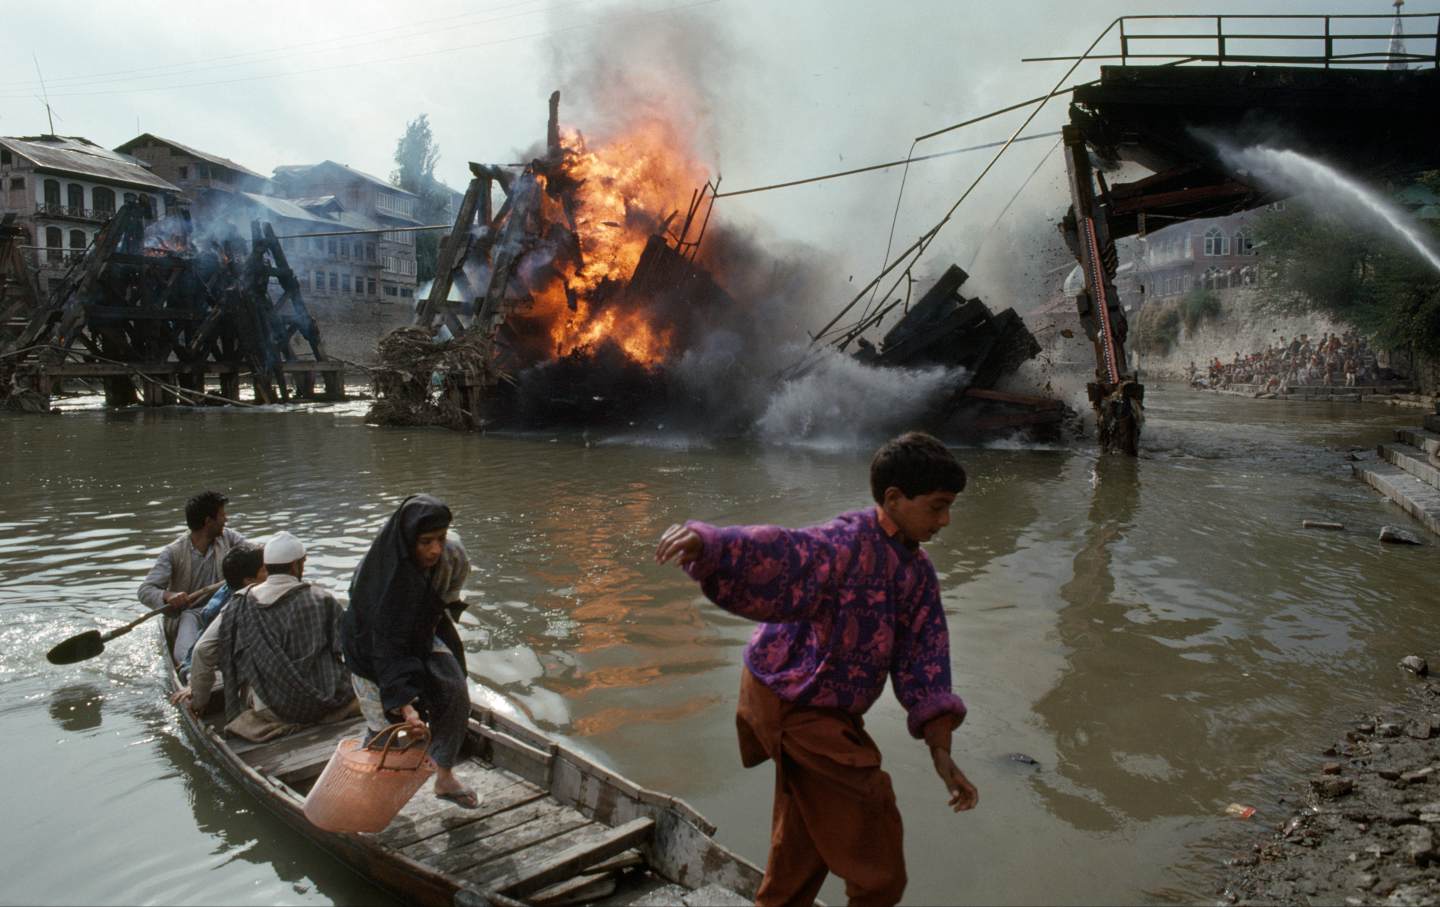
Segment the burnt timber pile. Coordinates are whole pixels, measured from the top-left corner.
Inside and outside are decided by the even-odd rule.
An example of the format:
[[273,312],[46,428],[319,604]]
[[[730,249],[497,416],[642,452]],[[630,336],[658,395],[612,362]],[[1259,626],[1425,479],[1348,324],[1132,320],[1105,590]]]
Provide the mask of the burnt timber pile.
[[1042,351],[1038,342],[1012,307],[996,314],[979,298],[966,298],[961,292],[969,274],[953,264],[884,337],[878,349],[861,338],[855,359],[880,367],[911,368],[934,366],[963,369],[963,379],[930,415],[931,427],[946,434],[960,432],[970,436],[991,431],[1026,429],[1034,439],[1056,439],[1068,412],[1061,402],[1050,398],[997,391],[995,385]]
[[[441,242],[435,282],[418,307],[413,327],[392,331],[378,345],[380,364],[374,378],[377,401],[367,418],[381,424],[429,424],[472,429],[491,424],[604,424],[666,412],[677,397],[661,361],[639,361],[625,350],[623,337],[560,349],[551,334],[554,312],[540,312],[536,297],[563,291],[567,313],[583,312],[591,324],[642,310],[680,349],[703,327],[706,311],[734,302],[695,259],[708,222],[707,193],[713,207],[713,186],[694,193],[683,219],[679,210],[648,225],[651,232],[630,275],[605,278],[580,297],[571,278],[585,267],[587,253],[577,216],[583,179],[575,174],[570,151],[561,143],[557,92],[551,95],[545,152],[520,168],[470,163],[472,176],[450,235]],[[503,201],[497,210],[493,204],[497,188]],[[599,226],[617,229],[627,225],[608,223]]]
[[[1386,36],[1347,33],[1341,21],[1367,17],[1297,16],[1274,17],[1215,17],[1215,34],[1193,38],[1184,53],[1145,53],[1178,35],[1126,33],[1141,20],[1168,21],[1169,17],[1127,17],[1117,20],[1122,66],[1102,65],[1100,80],[1075,87],[1062,141],[1073,203],[1060,228],[1084,275],[1085,287],[1075,300],[1080,320],[1095,348],[1096,378],[1088,387],[1103,449],[1133,455],[1138,451],[1144,389],[1126,357],[1127,322],[1115,286],[1115,240],[1188,219],[1228,215],[1276,200],[1250,176],[1225,163],[1215,140],[1241,148],[1259,143],[1292,149],[1376,180],[1440,167],[1440,125],[1433,115],[1440,101],[1440,80],[1435,54],[1351,53],[1352,41]],[[1227,21],[1243,20],[1242,32],[1255,33],[1254,18],[1324,21],[1323,36],[1226,34]],[[1152,171],[1152,176],[1109,185],[1103,173],[1129,161]],[[1288,42],[1281,52],[1256,53],[1256,39]],[[1130,57],[1152,60],[1175,57],[1174,63],[1215,65],[1133,65]],[[1348,64],[1397,64],[1399,68],[1347,69]],[[1195,44],[1213,40],[1213,52],[1194,52]],[[1403,69],[1412,63],[1431,64],[1427,69]]]
[[[0,227],[0,268],[5,276],[0,304],[0,362],[5,371],[0,400],[13,408],[43,412],[66,381],[99,379],[108,405],[239,402],[241,375],[250,377],[256,403],[276,403],[316,396],[316,375],[322,376],[324,398],[343,397],[341,364],[327,361],[318,328],[305,307],[299,284],[269,223],[253,222],[249,244],[234,232],[195,250],[185,235],[161,237],[143,200],[123,205],[44,298],[17,252],[11,232]],[[311,359],[304,359],[292,347],[297,336],[308,345]],[[206,376],[218,377],[219,394],[207,392]]]

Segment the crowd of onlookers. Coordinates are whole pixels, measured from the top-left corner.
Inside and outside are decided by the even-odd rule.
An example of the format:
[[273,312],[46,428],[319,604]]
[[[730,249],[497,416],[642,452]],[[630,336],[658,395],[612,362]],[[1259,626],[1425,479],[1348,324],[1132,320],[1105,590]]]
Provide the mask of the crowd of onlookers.
[[1317,340],[1312,340],[1307,334],[1288,340],[1282,336],[1279,342],[1243,357],[1237,352],[1231,362],[1226,363],[1216,356],[1206,368],[1200,368],[1192,361],[1186,371],[1192,387],[1222,389],[1237,385],[1259,385],[1266,391],[1282,393],[1295,386],[1367,386],[1392,380],[1401,376],[1378,363],[1376,353],[1357,332],[1348,331],[1342,334],[1325,333]]

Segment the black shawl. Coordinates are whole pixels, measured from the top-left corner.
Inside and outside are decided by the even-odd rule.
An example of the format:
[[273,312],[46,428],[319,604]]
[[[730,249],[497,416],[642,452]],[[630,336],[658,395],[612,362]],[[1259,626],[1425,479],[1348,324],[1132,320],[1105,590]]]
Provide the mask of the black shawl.
[[438,635],[465,670],[465,659],[459,636],[431,582],[430,571],[422,571],[412,558],[417,536],[450,525],[452,513],[444,503],[423,493],[406,498],[382,527],[351,581],[349,605],[341,621],[341,641],[350,671],[379,685],[383,706],[390,713],[419,698],[423,707],[431,686],[425,662]]

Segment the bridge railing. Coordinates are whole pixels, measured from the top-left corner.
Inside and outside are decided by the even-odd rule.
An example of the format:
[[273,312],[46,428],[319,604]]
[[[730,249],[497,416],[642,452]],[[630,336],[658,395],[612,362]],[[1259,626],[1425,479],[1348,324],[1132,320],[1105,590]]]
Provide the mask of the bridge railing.
[[1071,56],[1026,58],[1025,62],[1089,60],[1118,60],[1123,65],[1209,63],[1217,65],[1288,65],[1428,68],[1440,65],[1440,13],[1403,13],[1398,16],[1402,26],[1401,49],[1392,48],[1396,15],[1324,14],[1145,15],[1121,17],[1113,21],[1102,35],[1119,41],[1106,52],[1090,52],[1080,57]]

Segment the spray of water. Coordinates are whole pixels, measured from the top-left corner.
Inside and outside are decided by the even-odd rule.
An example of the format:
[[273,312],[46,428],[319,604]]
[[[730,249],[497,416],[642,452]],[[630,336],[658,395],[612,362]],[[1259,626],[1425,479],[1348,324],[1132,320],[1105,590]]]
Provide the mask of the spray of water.
[[1267,187],[1288,194],[1312,194],[1342,209],[1345,213],[1393,231],[1407,243],[1439,273],[1440,258],[1425,239],[1419,227],[1403,212],[1366,187],[1329,166],[1294,151],[1255,146],[1240,150],[1220,146],[1221,154],[1230,165],[1258,180]]
[[966,381],[966,370],[936,367],[921,369],[879,368],[868,366],[837,352],[828,356],[805,376],[786,382],[770,397],[756,425],[760,439],[766,443],[823,448],[862,448],[897,432],[915,427],[943,399]]

